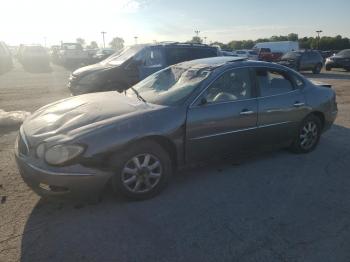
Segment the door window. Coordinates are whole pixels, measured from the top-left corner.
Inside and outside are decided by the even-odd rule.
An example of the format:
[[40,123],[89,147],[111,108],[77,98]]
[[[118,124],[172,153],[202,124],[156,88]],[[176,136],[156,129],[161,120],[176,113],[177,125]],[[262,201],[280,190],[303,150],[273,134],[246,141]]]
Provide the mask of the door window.
[[179,47],[181,48],[167,48],[166,50],[166,54],[168,65],[171,65],[186,61],[192,60],[192,56],[191,51],[189,48]]
[[161,50],[157,49],[150,49],[146,51],[145,57],[145,61],[144,65],[147,67],[157,67],[162,66],[162,55]]
[[271,69],[258,69],[256,70],[257,76],[257,80],[260,90],[260,96],[263,97],[282,94],[289,92],[294,90],[293,85],[290,78],[287,73]]
[[218,79],[214,81],[206,91],[206,95],[205,96],[207,103],[211,103],[231,101],[247,99],[252,97],[252,84],[250,76],[250,72],[249,69],[244,68],[240,69],[236,69],[230,70],[222,74]]
[[215,49],[211,48],[212,49],[204,48],[192,48],[192,59],[198,59],[202,58],[213,57],[217,56],[217,53]]

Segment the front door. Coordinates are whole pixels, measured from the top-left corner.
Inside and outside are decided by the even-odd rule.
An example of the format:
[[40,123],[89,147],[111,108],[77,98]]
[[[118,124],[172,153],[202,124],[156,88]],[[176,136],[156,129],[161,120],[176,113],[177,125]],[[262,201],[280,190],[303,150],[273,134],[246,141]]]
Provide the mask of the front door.
[[190,161],[194,161],[221,155],[238,152],[243,149],[247,149],[255,143],[257,120],[257,100],[255,96],[255,89],[251,77],[251,73],[249,69],[232,69],[225,72],[210,85],[188,110],[186,129],[186,159]]
[[141,80],[158,71],[164,68],[165,66],[165,61],[163,53],[161,48],[157,47],[150,47],[145,49],[144,58],[143,62],[140,66],[139,68],[140,80]]

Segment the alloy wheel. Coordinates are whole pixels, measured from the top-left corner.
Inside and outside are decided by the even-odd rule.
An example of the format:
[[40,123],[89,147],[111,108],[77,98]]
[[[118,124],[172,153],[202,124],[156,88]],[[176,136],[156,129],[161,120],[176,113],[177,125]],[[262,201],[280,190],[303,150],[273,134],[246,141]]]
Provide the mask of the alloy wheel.
[[316,123],[311,121],[309,122],[307,122],[302,128],[300,132],[299,139],[300,137],[300,147],[304,149],[305,150],[307,150],[313,147],[317,141],[318,137],[318,128]]
[[133,193],[145,193],[151,191],[159,182],[162,176],[162,165],[159,159],[155,156],[151,154],[145,153],[147,154],[140,154],[131,158],[131,159],[127,161],[123,168],[121,177],[124,187],[129,191]]

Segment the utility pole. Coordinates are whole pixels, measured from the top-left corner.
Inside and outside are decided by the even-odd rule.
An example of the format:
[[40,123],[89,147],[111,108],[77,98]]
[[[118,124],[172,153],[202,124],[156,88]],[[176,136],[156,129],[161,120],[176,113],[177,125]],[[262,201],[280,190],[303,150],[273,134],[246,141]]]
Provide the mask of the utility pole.
[[138,36],[134,36],[135,41],[135,45],[137,45]]
[[108,33],[103,31],[101,32],[103,39],[103,46],[105,49],[105,34]]
[[316,32],[318,36],[317,44],[317,48],[319,51],[320,45],[320,33],[324,32],[321,30],[317,30]]

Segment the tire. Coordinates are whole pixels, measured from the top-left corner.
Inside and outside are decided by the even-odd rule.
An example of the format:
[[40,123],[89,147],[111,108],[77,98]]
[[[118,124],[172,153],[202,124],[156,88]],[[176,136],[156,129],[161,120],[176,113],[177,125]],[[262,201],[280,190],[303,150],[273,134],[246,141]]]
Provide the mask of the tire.
[[315,74],[319,74],[321,72],[322,68],[322,64],[319,64],[315,65],[315,66],[312,71],[314,75]]
[[292,142],[291,148],[292,152],[297,153],[308,153],[314,150],[317,146],[318,145],[322,129],[321,121],[320,118],[312,114],[312,115],[307,116],[301,123],[299,127],[293,143]]
[[136,142],[121,154],[117,154],[112,157],[110,161],[110,166],[115,174],[112,177],[112,183],[113,191],[116,193],[133,200],[144,200],[153,197],[161,192],[165,188],[172,173],[172,163],[168,152],[161,147],[158,143],[150,141],[142,141],[140,142]]
[[327,66],[325,67],[326,71],[331,71],[333,69],[329,66]]

